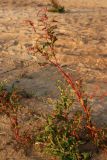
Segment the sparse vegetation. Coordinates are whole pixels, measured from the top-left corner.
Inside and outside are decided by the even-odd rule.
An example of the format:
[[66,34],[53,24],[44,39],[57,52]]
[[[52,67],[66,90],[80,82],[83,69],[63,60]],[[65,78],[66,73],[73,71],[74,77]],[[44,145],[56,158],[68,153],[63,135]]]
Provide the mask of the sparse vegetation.
[[[80,153],[79,147],[87,143],[87,141],[90,141],[90,136],[89,138],[88,132],[86,128],[86,123],[83,112],[81,111],[77,111],[73,113],[73,106],[75,102],[75,98],[74,93],[71,89],[70,86],[65,88],[63,87],[62,89],[61,84],[58,88],[60,89],[60,96],[58,100],[54,103],[53,112],[47,116],[46,120],[46,124],[44,128],[45,128],[42,132],[42,133],[37,136],[39,137],[36,137],[36,141],[43,143],[44,149],[48,154],[52,154],[59,157],[62,160],[77,160],[84,159],[84,160],[88,159],[91,155],[91,151],[86,153],[87,152],[81,151]],[[82,138],[82,134],[86,134],[84,136],[84,141]]]
[[[60,87],[61,94],[60,98],[56,103],[53,110],[52,114],[49,114],[46,119],[46,126],[44,126],[45,130],[42,130],[42,134],[38,135],[36,140],[38,143],[38,141],[43,143],[42,148],[44,145],[44,148],[48,150],[48,153],[51,153],[61,158],[61,160],[82,160],[82,159],[86,160],[90,159],[91,153],[92,153],[91,148],[88,152],[80,151],[80,145],[84,145],[88,142],[91,142],[95,147],[97,151],[102,145],[106,139],[105,131],[101,128],[99,128],[93,123],[92,119],[90,103],[89,99],[88,94],[86,94],[83,88],[81,81],[75,81],[75,80],[71,74],[67,73],[63,69],[58,62],[55,52],[55,43],[57,40],[57,36],[55,31],[57,28],[56,24],[51,23],[48,17],[46,9],[44,13],[40,13],[41,15],[39,20],[41,23],[43,33],[41,38],[37,40],[36,45],[31,48],[31,49],[35,55],[38,51],[38,53],[45,58],[48,63],[54,65],[62,76],[65,81],[67,82],[66,87],[65,89],[61,88]],[[72,112],[72,106],[74,102],[80,106],[81,106],[81,109],[76,111],[77,112]],[[68,88],[67,86],[69,86],[72,92],[72,94],[67,90]],[[33,30],[36,30],[33,24],[32,26],[30,22],[29,24],[33,27]]]
[[52,8],[50,9],[49,10],[49,11],[54,12],[64,13],[65,11],[64,6],[61,6],[57,0],[50,0],[51,4],[52,4]]
[[[94,121],[93,123],[92,110],[90,103],[90,97],[86,91],[83,83],[81,79],[76,80],[72,74],[67,72],[59,63],[56,54],[55,45],[57,41],[58,37],[57,32],[57,22],[53,19],[49,19],[47,9],[39,11],[38,16],[39,24],[41,31],[41,36],[37,39],[35,44],[29,49],[30,54],[33,54],[35,57],[37,53],[45,59],[46,63],[43,64],[42,67],[46,65],[50,67],[50,65],[54,66],[57,70],[60,75],[62,75],[62,81],[58,81],[59,97],[55,100],[51,100],[51,105],[53,109],[48,113],[42,116],[42,114],[36,117],[36,113],[32,111],[32,115],[35,115],[35,121],[31,122],[30,125],[34,122],[35,123],[43,124],[36,128],[33,133],[26,130],[23,132],[21,129],[20,123],[22,120],[24,115],[19,116],[19,112],[21,112],[20,97],[21,95],[25,98],[31,99],[34,95],[26,92],[25,90],[18,92],[15,89],[13,84],[10,88],[6,88],[4,83],[0,83],[0,115],[2,116],[7,115],[5,116],[9,119],[9,123],[11,127],[12,139],[22,146],[24,148],[25,146],[29,147],[29,151],[34,144],[37,151],[39,145],[39,148],[42,152],[46,152],[47,155],[51,155],[56,157],[61,160],[89,160],[93,157],[93,153],[97,153],[101,148],[104,149],[107,145],[107,133],[106,135],[107,130],[106,128],[98,127]],[[64,7],[60,6],[57,0],[51,0],[52,6],[53,7],[51,11],[63,13],[65,11]],[[32,27],[34,35],[35,33],[36,35],[38,27],[30,20],[25,21]],[[29,80],[33,79],[30,76]],[[95,97],[92,94],[91,98]],[[87,149],[87,144],[90,146]],[[26,117],[28,116],[26,113]],[[25,124],[24,123],[23,128]]]
[[11,89],[7,90],[7,88],[6,90],[5,83],[1,83],[0,86],[0,112],[2,115],[6,115],[10,120],[10,124],[13,138],[14,140],[15,138],[16,142],[24,146],[28,145],[28,144],[32,143],[31,137],[27,132],[23,133],[20,133],[20,127],[18,113],[21,109],[22,105],[21,107],[19,100],[20,102],[20,97],[15,90],[14,85],[9,88]]

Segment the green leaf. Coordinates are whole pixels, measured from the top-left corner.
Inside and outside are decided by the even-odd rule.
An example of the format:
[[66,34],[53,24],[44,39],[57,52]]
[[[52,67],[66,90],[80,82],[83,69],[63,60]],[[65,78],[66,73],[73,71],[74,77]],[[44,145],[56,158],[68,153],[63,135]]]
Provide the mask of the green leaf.
[[83,160],[89,160],[89,159],[91,155],[91,153],[89,152],[84,152],[83,154],[82,152]]

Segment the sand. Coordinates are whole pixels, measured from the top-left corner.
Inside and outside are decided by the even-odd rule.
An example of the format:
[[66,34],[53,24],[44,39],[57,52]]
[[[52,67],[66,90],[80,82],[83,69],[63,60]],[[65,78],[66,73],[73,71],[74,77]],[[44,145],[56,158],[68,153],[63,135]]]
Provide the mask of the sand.
[[[28,49],[31,45],[35,43],[35,35],[30,26],[25,24],[25,20],[29,19],[34,21],[37,26],[37,12],[45,7],[51,8],[49,1],[41,0],[26,0],[28,1],[20,0],[0,0],[0,81],[6,80],[8,85],[16,83],[16,87],[25,93],[33,96],[29,99],[24,96],[22,103],[26,105],[26,109],[22,113],[26,116],[24,117],[29,117],[24,113],[27,113],[29,109],[36,112],[41,111],[46,112],[50,110],[44,101],[48,98],[57,98],[58,94],[56,85],[56,81],[62,78],[57,71],[53,66],[39,66],[37,62],[44,63],[42,59],[38,59],[38,57],[33,57],[29,54]],[[85,82],[87,86],[87,90],[91,93],[98,85],[99,87],[95,93],[99,95],[106,92],[107,88],[107,19],[107,0],[77,0],[79,1],[71,0],[61,0],[60,2],[65,8],[66,12],[62,14],[49,12],[49,17],[52,17],[58,21],[58,40],[56,44],[56,54],[60,64],[65,69],[74,75],[75,78],[82,78]],[[9,120],[4,116],[0,115],[0,154],[1,160],[7,160],[5,159],[14,160],[38,160],[37,152],[36,154],[32,151],[29,155],[25,155],[24,151],[20,148],[18,152],[14,150],[14,144],[11,137],[11,131],[9,125]],[[94,118],[98,124],[103,125],[107,120],[107,107],[107,99],[106,96],[103,100],[99,100],[95,99],[95,103],[93,107],[93,114]],[[106,160],[105,151],[95,158],[95,160]],[[25,118],[24,123],[29,125],[29,119]],[[45,156],[44,159],[48,159]],[[32,121],[34,122],[33,116]]]

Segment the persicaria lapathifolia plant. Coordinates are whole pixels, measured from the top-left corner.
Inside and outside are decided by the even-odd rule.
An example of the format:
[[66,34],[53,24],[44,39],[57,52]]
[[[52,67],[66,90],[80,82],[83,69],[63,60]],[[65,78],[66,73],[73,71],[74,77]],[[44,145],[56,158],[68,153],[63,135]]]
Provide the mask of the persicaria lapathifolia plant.
[[[90,137],[94,142],[97,146],[98,145],[105,139],[104,133],[102,129],[97,127],[96,124],[93,123],[91,117],[91,108],[89,104],[88,97],[88,95],[84,93],[85,92],[81,90],[81,81],[75,81],[71,73],[67,73],[61,66],[58,62],[58,60],[56,56],[55,45],[56,40],[57,42],[57,36],[56,31],[57,27],[56,22],[58,21],[52,20],[51,20],[48,18],[47,9],[46,9],[39,11],[38,16],[39,26],[41,30],[41,34],[39,38],[37,40],[34,46],[29,49],[34,53],[32,54],[36,56],[37,52],[38,53],[45,58],[46,61],[50,64],[54,65],[67,83],[70,86],[74,93],[76,98],[80,105],[83,111],[84,119],[86,122],[84,127],[87,131],[90,136]],[[29,21],[25,21],[30,24],[36,34],[36,30],[37,31],[34,23],[28,20]]]
[[[40,38],[38,38],[35,44],[31,49],[35,55],[35,57],[37,53],[38,53],[45,58],[48,62],[49,63],[55,66],[66,81],[71,87],[73,90],[75,94],[77,99],[81,106],[86,116],[87,122],[87,126],[86,126],[89,131],[94,139],[96,139],[98,136],[98,132],[99,134],[100,130],[94,126],[91,120],[91,116],[90,107],[88,103],[88,95],[83,96],[85,95],[81,92],[79,85],[80,87],[80,84],[77,85],[77,81],[75,81],[71,73],[66,73],[58,62],[57,57],[56,59],[55,43],[57,40],[57,35],[55,31],[57,28],[56,22],[55,20],[50,21],[47,14],[47,9],[45,9],[40,11],[39,10],[38,17],[39,21],[39,25],[41,28],[41,34]],[[27,22],[30,24],[36,34],[36,28],[33,22],[32,22],[28,20]]]
[[31,140],[31,136],[26,133],[26,136],[20,134],[20,128],[18,116],[19,109],[20,111],[19,97],[17,93],[14,89],[14,85],[10,88],[12,89],[7,90],[5,87],[5,84],[1,83],[0,84],[0,113],[5,114],[10,120],[10,124],[13,137],[17,142],[21,144],[26,145],[30,144]]

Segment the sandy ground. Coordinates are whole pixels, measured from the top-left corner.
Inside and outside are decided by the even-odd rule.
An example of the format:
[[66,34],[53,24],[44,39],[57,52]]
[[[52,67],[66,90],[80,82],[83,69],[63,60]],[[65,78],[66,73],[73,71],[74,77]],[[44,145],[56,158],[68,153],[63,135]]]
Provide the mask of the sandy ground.
[[[26,108],[23,114],[27,113],[29,109],[36,111],[41,111],[45,112],[49,109],[43,100],[50,97],[52,98],[56,98],[58,94],[57,95],[56,81],[62,78],[57,71],[53,66],[40,67],[37,63],[37,57],[33,57],[28,54],[28,49],[35,41],[35,35],[30,27],[23,22],[28,19],[33,20],[37,25],[37,12],[42,8],[46,7],[50,7],[49,1],[35,0],[26,0],[28,1],[20,0],[17,1],[13,0],[0,0],[0,81],[6,80],[10,84],[16,82],[17,88],[24,91],[24,93],[32,95],[30,99],[24,98],[22,102],[26,104]],[[96,92],[97,94],[101,94],[106,92],[107,88],[107,19],[107,0],[77,0],[79,1],[71,0],[61,0],[61,4],[65,6],[66,11],[64,14],[54,13],[49,13],[49,17],[54,17],[58,22],[58,40],[56,44],[56,51],[59,62],[62,66],[65,69],[72,73],[76,78],[81,77],[85,81],[87,85],[87,89],[91,92],[96,89],[96,86],[98,86]],[[34,153],[30,153],[29,157],[24,154],[23,150],[15,151],[12,142],[11,144],[11,132],[9,128],[9,122],[7,118],[1,115],[0,118],[0,152],[1,160],[36,160],[39,158]],[[102,100],[95,100],[95,104],[93,107],[93,111],[94,119],[103,126],[106,121],[107,123],[107,107],[107,99],[106,97]],[[94,160],[107,160],[106,156],[102,153]],[[29,120],[25,120],[25,123],[29,123]],[[7,136],[7,130],[10,134]],[[39,60],[41,64],[42,64],[42,60]]]

